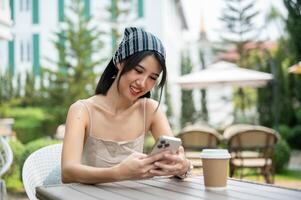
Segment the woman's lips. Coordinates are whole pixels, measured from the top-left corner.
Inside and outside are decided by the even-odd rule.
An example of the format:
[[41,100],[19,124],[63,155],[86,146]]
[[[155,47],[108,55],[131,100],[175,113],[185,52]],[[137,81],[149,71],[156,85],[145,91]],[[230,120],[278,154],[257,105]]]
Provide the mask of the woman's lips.
[[140,92],[141,94],[141,90],[136,88],[132,86],[130,86],[130,92],[135,96],[137,96]]

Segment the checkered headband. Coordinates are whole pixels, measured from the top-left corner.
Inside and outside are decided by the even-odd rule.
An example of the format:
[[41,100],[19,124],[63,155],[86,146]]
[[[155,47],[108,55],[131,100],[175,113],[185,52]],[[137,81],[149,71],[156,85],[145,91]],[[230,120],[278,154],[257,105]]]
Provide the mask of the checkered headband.
[[131,27],[127,28],[125,28],[123,40],[121,42],[113,58],[113,61],[115,65],[125,59],[134,54],[138,52],[145,51],[155,51],[162,55],[163,58],[165,59],[166,56],[164,47],[163,46],[161,41],[155,36],[154,35],[139,28]]

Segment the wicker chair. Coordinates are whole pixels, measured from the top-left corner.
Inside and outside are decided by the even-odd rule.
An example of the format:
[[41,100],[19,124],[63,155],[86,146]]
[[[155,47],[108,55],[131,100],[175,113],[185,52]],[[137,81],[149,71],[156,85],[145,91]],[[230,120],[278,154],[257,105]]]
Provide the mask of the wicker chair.
[[22,177],[25,190],[30,200],[36,200],[35,193],[35,187],[45,185],[57,184],[61,183],[61,158],[62,144],[53,144],[55,145],[50,145],[42,148],[32,153],[26,160],[23,166],[22,173]]
[[9,169],[13,161],[13,153],[10,146],[6,141],[6,140],[1,137],[0,138],[0,198],[1,200],[6,198],[6,189],[4,180],[1,179],[2,175]]
[[274,130],[266,127],[260,126],[240,124],[229,126],[224,132],[224,136],[228,143],[228,147],[231,154],[230,167],[230,176],[232,177],[236,171],[236,170],[240,169],[240,177],[241,179],[245,176],[249,175],[249,173],[245,173],[243,169],[247,168],[252,169],[256,169],[257,175],[263,175],[267,183],[274,183],[274,169],[273,154],[275,145],[279,138],[279,134]]
[[202,167],[202,162],[200,157],[200,153],[203,149],[208,148],[217,148],[218,145],[222,139],[222,136],[213,128],[207,125],[198,125],[194,124],[196,125],[189,125],[183,128],[179,134],[178,133],[177,137],[181,138],[183,147],[184,147],[186,156],[192,163],[194,167]]

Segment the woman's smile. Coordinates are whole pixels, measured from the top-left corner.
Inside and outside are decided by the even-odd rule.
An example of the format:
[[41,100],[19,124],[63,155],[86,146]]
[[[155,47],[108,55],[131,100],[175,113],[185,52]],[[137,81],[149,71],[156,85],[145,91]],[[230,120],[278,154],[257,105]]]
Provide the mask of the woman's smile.
[[135,86],[130,86],[130,91],[133,96],[138,96],[141,92],[142,94],[142,90],[134,87]]

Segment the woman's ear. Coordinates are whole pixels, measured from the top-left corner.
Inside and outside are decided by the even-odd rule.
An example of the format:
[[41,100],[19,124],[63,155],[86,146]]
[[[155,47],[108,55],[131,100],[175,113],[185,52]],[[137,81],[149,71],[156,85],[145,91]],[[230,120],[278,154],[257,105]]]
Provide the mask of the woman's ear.
[[124,64],[122,63],[117,63],[117,66],[116,66],[119,71],[123,69]]

